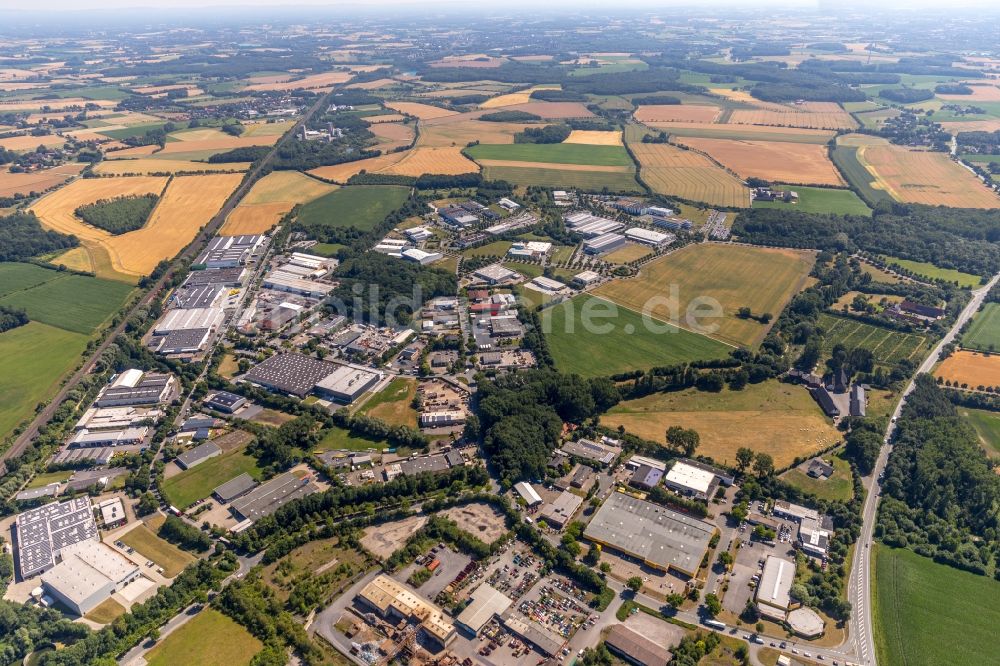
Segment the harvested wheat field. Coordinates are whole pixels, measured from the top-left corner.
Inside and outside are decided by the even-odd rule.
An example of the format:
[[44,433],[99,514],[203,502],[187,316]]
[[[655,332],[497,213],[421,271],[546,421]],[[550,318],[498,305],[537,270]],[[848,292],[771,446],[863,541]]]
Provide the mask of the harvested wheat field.
[[603,146],[619,146],[623,144],[621,131],[574,130],[572,130],[569,136],[562,142],[570,144],[598,145]]
[[259,146],[271,146],[281,137],[277,135],[260,135],[258,136],[243,136],[237,137],[229,136],[199,140],[184,140],[167,142],[157,154],[167,154],[209,151],[222,152],[244,147]]
[[711,93],[735,102],[753,106],[760,109],[767,109],[779,112],[787,111],[790,108],[782,104],[771,102],[767,102],[754,98],[749,92],[742,90],[735,90],[723,88],[711,88]]
[[50,134],[43,136],[33,136],[29,135],[0,138],[0,148],[4,148],[12,151],[30,151],[42,146],[50,147],[53,146],[61,146],[65,143],[67,139],[61,136]]
[[556,102],[534,101],[526,103],[507,106],[504,110],[515,111],[521,111],[537,115],[544,119],[585,118],[594,117],[584,104],[577,102]]
[[192,84],[169,84],[171,85],[147,86],[133,88],[134,92],[145,95],[164,93],[174,90],[179,90],[183,89],[188,90],[198,88]]
[[272,227],[289,211],[297,204],[305,204],[336,189],[336,186],[327,184],[296,171],[274,171],[255,183],[252,188],[228,217],[220,231],[223,234],[234,235],[263,233]]
[[250,162],[226,163],[213,163],[182,160],[174,160],[150,158],[128,159],[111,160],[102,162],[93,169],[96,174],[115,176],[211,172],[240,172],[245,171],[249,168]]
[[712,105],[647,105],[638,107],[634,114],[635,119],[640,122],[676,122],[713,123],[718,117],[721,111],[720,107]]
[[740,125],[728,123],[692,123],[670,122],[650,122],[646,125],[653,128],[665,130],[674,137],[693,136],[709,138],[738,139],[825,144],[836,135],[834,131],[801,128],[747,125]]
[[306,76],[292,81],[291,75],[286,75],[274,77],[254,77],[250,79],[251,84],[244,89],[248,91],[273,91],[320,88],[332,85],[346,83],[353,77],[349,72],[336,71]]
[[159,150],[159,146],[155,144],[130,147],[118,150],[108,150],[105,146],[105,159],[129,159],[148,156],[153,154]]
[[514,135],[529,125],[518,123],[501,123],[473,120],[464,120],[460,122],[436,124],[422,123],[418,145],[430,147],[457,146],[463,147],[474,140],[484,144],[510,144],[514,142]]
[[[386,102],[385,106],[400,113],[410,115],[422,120],[432,119],[447,116],[455,115],[457,112],[430,105],[413,102]],[[371,122],[371,117],[364,119]]]
[[567,171],[577,171],[601,173],[633,173],[633,167],[629,166],[577,164],[552,162],[539,162],[508,160],[484,159],[477,159],[477,163],[484,167],[528,168],[533,169],[543,169]]
[[389,78],[381,78],[373,81],[361,82],[350,84],[346,87],[351,89],[372,90],[394,85],[396,82]]
[[884,138],[876,136],[860,134],[845,134],[837,137],[836,145],[841,146],[856,147],[865,146],[871,146],[876,145],[880,146],[889,144],[888,140]]
[[789,107],[782,111],[766,109],[737,109],[732,112],[729,122],[735,124],[764,125],[824,129],[854,129],[859,125],[842,107],[833,103],[817,102],[807,102],[793,107]]
[[936,377],[973,388],[993,386],[1000,386],[1000,355],[968,351],[957,351],[942,362],[935,372]]
[[1000,131],[1000,120],[977,120],[973,121],[966,121],[944,122],[940,123],[943,129],[950,133],[981,131],[990,132]]
[[396,148],[410,145],[413,141],[415,135],[415,131],[412,125],[397,123],[381,123],[370,126],[369,129],[380,141],[378,146],[381,150],[386,151]]
[[742,141],[723,139],[679,137],[678,142],[705,153],[742,178],[755,177],[771,181],[790,184],[847,186],[830,160],[825,146],[815,144],[760,141]]
[[479,166],[464,156],[459,147],[446,147],[436,148],[420,147],[403,153],[404,157],[399,161],[379,171],[388,175],[418,176],[425,174],[455,175],[479,171]]
[[531,94],[534,90],[551,89],[560,89],[559,85],[547,86],[536,86],[529,89],[505,94],[494,97],[480,104],[480,108],[485,109],[491,109],[529,103],[531,102]]
[[749,190],[734,176],[716,165],[703,155],[668,144],[629,143],[629,147],[640,163],[640,176],[655,192],[679,197],[687,200],[728,207],[750,207]]
[[241,137],[282,136],[295,125],[295,121],[289,120],[290,121],[266,122],[259,122],[243,123],[244,131]]
[[348,179],[362,171],[377,173],[403,159],[405,152],[397,152],[366,159],[334,165],[319,167],[307,172],[312,175],[336,183],[345,183]]
[[94,100],[82,98],[64,98],[62,99],[45,99],[25,101],[0,102],[0,113],[20,111],[30,111],[47,107],[51,111],[60,111],[73,108],[83,109],[85,105],[90,104],[105,108],[117,107],[117,102],[108,100]]
[[34,192],[42,192],[62,183],[81,172],[87,164],[81,163],[70,163],[64,165],[26,173],[12,173],[7,169],[0,170],[0,197],[12,197],[19,194],[24,195]]
[[385,114],[364,117],[365,121],[371,124],[390,123],[396,123],[405,121],[408,119],[405,115],[398,113],[389,113]]
[[883,189],[899,202],[956,207],[993,209],[1000,206],[1000,198],[983,184],[975,175],[953,161],[944,153],[911,150],[895,145],[863,146],[857,150],[857,158],[877,179],[873,186]]
[[945,100],[969,102],[996,102],[1000,101],[1000,88],[996,84],[971,81],[962,82],[973,89],[973,93],[969,95],[937,94],[937,97]]

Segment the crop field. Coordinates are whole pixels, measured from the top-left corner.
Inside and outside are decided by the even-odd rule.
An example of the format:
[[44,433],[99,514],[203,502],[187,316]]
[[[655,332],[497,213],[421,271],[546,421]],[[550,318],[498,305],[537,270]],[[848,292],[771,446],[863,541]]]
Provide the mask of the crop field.
[[52,275],[44,283],[0,297],[0,304],[25,310],[31,320],[89,336],[122,305],[132,290],[132,286],[121,282],[52,271],[44,271]]
[[854,118],[835,103],[808,102],[796,107],[783,110],[767,109],[734,109],[728,121],[735,124],[765,125],[839,130],[856,128],[858,125]]
[[212,607],[202,611],[193,619],[165,638],[145,656],[147,666],[171,666],[182,663],[188,666],[247,666],[256,654],[262,650],[263,644],[240,625]]
[[827,144],[834,136],[834,131],[798,128],[718,123],[714,124],[704,123],[663,122],[655,123],[650,121],[649,126],[658,130],[663,130],[675,137],[696,137],[741,140],[776,141],[791,143]]
[[249,79],[250,84],[244,89],[250,91],[274,91],[323,88],[337,84],[347,83],[352,77],[351,73],[340,71],[334,71],[296,78],[291,75],[253,77]]
[[713,105],[646,105],[638,107],[634,114],[636,120],[644,123],[657,122],[714,123],[721,113],[721,108]]
[[678,141],[706,154],[743,178],[756,177],[775,182],[802,184],[845,186],[845,182],[829,159],[826,146],[814,144],[685,137]]
[[994,84],[986,82],[968,81],[965,84],[972,88],[972,94],[966,95],[959,95],[938,93],[936,96],[942,99],[953,101],[972,102],[1000,102],[1000,87]]
[[532,101],[525,103],[506,106],[504,110],[517,111],[522,111],[540,116],[541,118],[548,119],[590,118],[595,116],[588,110],[585,105],[579,102],[556,102]]
[[710,92],[731,102],[734,102],[739,105],[745,105],[754,107],[758,109],[765,109],[780,112],[790,111],[790,107],[782,104],[760,100],[754,97],[747,91],[728,88],[711,88]]
[[395,148],[409,145],[413,140],[415,135],[415,131],[412,125],[400,123],[379,123],[371,125],[369,129],[380,141],[379,148],[385,151],[391,150]]
[[937,377],[974,389],[980,387],[1000,386],[1000,355],[982,352],[960,350],[954,353],[942,362],[934,373]]
[[192,468],[164,480],[163,490],[170,503],[177,507],[184,508],[196,501],[210,496],[213,489],[245,472],[259,481],[262,472],[254,458],[244,453],[243,446],[209,459]]
[[161,159],[153,157],[146,158],[109,160],[103,161],[94,168],[95,173],[108,176],[138,176],[154,174],[196,173],[203,172],[238,172],[246,171],[249,167],[250,162],[224,163],[213,163],[185,160]]
[[[748,306],[756,316],[769,311],[776,318],[794,294],[803,288],[814,261],[815,253],[714,244],[702,244],[687,247],[652,261],[643,266],[636,278],[614,280],[597,288],[595,294],[638,312],[648,311],[652,317],[687,327],[709,328],[709,335],[733,345],[755,346],[763,339],[769,327],[755,321],[737,318],[738,308]],[[721,317],[700,321],[688,310],[712,298],[722,309]],[[675,285],[677,289],[677,302],[668,304],[663,301]]]
[[530,125],[519,123],[504,123],[474,120],[464,120],[456,123],[427,125],[422,126],[418,146],[434,147],[455,146],[463,147],[474,140],[484,144],[512,144],[514,140],[514,135]]
[[54,327],[36,321],[32,321],[25,325],[0,334],[0,358],[6,359],[4,372],[0,374],[0,438],[6,436],[18,423],[34,414],[35,406],[49,397],[55,392],[62,377],[77,363],[87,344],[89,336]]
[[691,388],[683,391],[652,394],[638,399],[621,402],[601,417],[601,423],[613,427],[624,426],[628,432],[653,441],[663,442],[665,430],[670,426],[676,425],[697,430],[702,440],[696,454],[712,457],[716,462],[733,465],[737,448],[744,446],[772,456],[777,468],[789,466],[795,459],[825,449],[841,439],[841,435],[803,387],[769,380],[761,383],[749,385],[741,391],[724,390],[719,393],[707,394]]
[[335,183],[345,183],[353,176],[363,171],[374,173],[378,173],[403,159],[405,153],[399,152],[341,164],[321,167],[307,171],[312,175]]
[[392,175],[411,176],[419,177],[424,174],[434,174],[453,175],[474,172],[478,172],[479,166],[464,156],[459,147],[441,147],[437,148],[419,147],[403,153],[402,159],[383,168],[378,172]]
[[517,144],[495,145],[481,144],[467,149],[468,154],[474,159],[531,163],[548,163],[596,166],[609,166],[632,167],[632,162],[624,148],[619,145],[591,145],[563,143],[559,144]]
[[990,209],[1000,207],[1000,198],[979,181],[975,175],[951,160],[946,153],[910,150],[899,146],[859,146],[856,159],[872,173],[876,182],[874,186],[884,190],[899,202],[958,207]]
[[580,130],[572,130],[569,136],[563,143],[566,144],[577,144],[603,146],[622,146],[622,133],[618,131]]
[[892,199],[887,192],[877,187],[876,179],[860,160],[859,153],[863,147],[852,145],[836,145],[831,152],[831,159],[851,185],[858,190],[862,199],[867,203],[873,205],[880,201]]
[[400,113],[416,117],[421,120],[425,120],[454,115],[457,112],[430,105],[413,102],[386,102],[385,106]]
[[985,304],[984,308],[974,316],[972,323],[962,338],[961,345],[966,348],[984,351],[995,350],[1000,350],[1000,303],[993,302]]
[[[501,166],[484,166],[484,178],[488,180],[505,180],[517,185],[536,185],[555,188],[570,188],[588,191],[600,191],[606,187],[611,191],[639,192],[641,188],[635,180],[633,171],[597,171],[590,169],[582,169],[576,165],[574,170],[553,168],[517,166],[507,162],[498,162]],[[622,167],[604,167],[608,169],[625,169]]]
[[996,628],[1000,623],[1000,582],[990,578],[959,570],[921,556],[907,549],[893,549],[878,544],[875,548],[873,621],[878,663],[887,666],[930,666],[940,664],[986,664],[996,660]]
[[919,360],[927,350],[925,337],[916,334],[900,332],[875,326],[849,318],[822,313],[818,321],[819,326],[825,330],[824,343],[824,353],[829,353],[836,344],[843,344],[847,349],[863,347],[872,351],[877,363],[888,366],[902,359]]
[[40,136],[26,135],[0,138],[0,147],[14,152],[34,150],[40,146],[61,146],[66,143],[66,138],[52,134]]
[[294,205],[307,203],[334,190],[336,186],[330,185],[295,171],[273,171],[255,183],[249,192],[229,216],[219,233],[234,235],[261,233],[268,230],[282,218]]
[[[563,372],[579,374],[586,377],[605,376],[627,371],[677,363],[726,357],[730,348],[709,338],[660,322],[652,322],[649,326],[640,314],[602,299],[585,294],[543,311],[541,315],[543,330],[557,367]],[[589,332],[584,324],[589,319],[593,323]]]
[[6,168],[0,170],[0,198],[26,195],[32,192],[42,192],[48,189],[61,184],[80,173],[87,164],[81,163],[70,163],[65,165],[24,173],[12,173]]
[[225,135],[220,137],[196,140],[187,139],[167,142],[162,150],[156,152],[159,154],[167,154],[205,151],[212,153],[223,152],[237,148],[255,146],[267,146],[272,145],[281,137],[277,135],[235,136]]
[[630,148],[640,163],[640,176],[656,193],[677,196],[687,200],[728,207],[750,207],[749,190],[738,179],[715,164],[703,155],[668,144],[629,143]]
[[930,279],[938,279],[950,282],[956,282],[961,286],[966,288],[978,286],[981,282],[981,277],[952,269],[941,268],[929,263],[902,259],[894,257],[884,256],[883,260],[891,266],[895,265],[903,268],[918,276]]
[[[795,211],[815,213],[827,213],[871,216],[872,211],[853,191],[846,189],[833,189],[802,186],[794,186],[794,190],[798,195],[797,203],[785,203],[781,201],[769,201],[753,200],[753,208],[772,208]],[[776,187],[787,189],[782,183]]]
[[374,185],[372,186],[352,186],[344,187],[329,193],[303,206],[299,214],[299,221],[305,224],[314,224],[338,227],[353,227],[364,230],[372,229],[390,213],[400,207],[407,200],[409,188],[402,186],[392,186]]
[[418,426],[418,414],[411,404],[416,394],[416,380],[403,377],[396,377],[384,389],[370,398],[363,406],[360,411],[365,415],[377,418],[391,425],[402,425],[414,428]]
[[974,429],[985,452],[992,458],[1000,458],[1000,413],[982,410],[959,407],[958,412]]
[[531,101],[531,94],[534,90],[558,88],[561,86],[546,86],[535,86],[529,89],[497,96],[483,102],[479,107],[485,109],[490,109],[528,103]]
[[292,120],[287,121],[267,122],[247,122],[243,123],[244,131],[241,136],[247,137],[278,136],[284,135],[296,122]]

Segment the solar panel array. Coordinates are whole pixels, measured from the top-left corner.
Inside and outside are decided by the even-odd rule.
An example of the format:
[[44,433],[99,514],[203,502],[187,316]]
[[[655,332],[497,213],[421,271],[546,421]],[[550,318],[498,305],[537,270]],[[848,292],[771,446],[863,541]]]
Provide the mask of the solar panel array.
[[48,504],[22,513],[16,519],[19,563],[22,578],[27,578],[42,572],[54,566],[56,556],[63,548],[82,541],[98,538],[98,532],[89,498],[75,498],[64,502]]

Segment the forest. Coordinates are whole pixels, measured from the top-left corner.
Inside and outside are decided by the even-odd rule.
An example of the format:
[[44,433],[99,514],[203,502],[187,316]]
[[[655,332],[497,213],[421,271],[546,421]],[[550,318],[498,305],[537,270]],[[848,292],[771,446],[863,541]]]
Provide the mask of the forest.
[[879,91],[879,97],[903,104],[908,104],[928,100],[934,98],[934,93],[929,90],[910,88],[892,88]]
[[479,117],[479,121],[496,122],[531,122],[541,120],[541,117],[535,114],[523,111],[511,111],[499,111],[485,114]]
[[0,218],[0,237],[4,238],[0,246],[0,261],[17,261],[76,247],[79,243],[77,237],[43,229],[38,219],[33,212],[19,211]]
[[24,310],[12,308],[4,305],[0,305],[0,333],[25,325],[29,322],[29,318]]
[[123,196],[110,199],[103,199],[87,205],[76,208],[75,214],[88,224],[109,232],[114,236],[141,229],[147,222],[159,199],[157,194],[146,194],[145,195]]
[[270,151],[270,147],[266,146],[248,146],[214,154],[209,157],[207,161],[210,163],[223,163],[254,162],[266,156]]

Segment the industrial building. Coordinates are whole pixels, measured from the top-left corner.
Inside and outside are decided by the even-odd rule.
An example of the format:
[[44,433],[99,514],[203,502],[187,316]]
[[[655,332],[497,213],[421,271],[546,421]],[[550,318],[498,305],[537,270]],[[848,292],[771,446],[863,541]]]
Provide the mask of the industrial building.
[[86,429],[92,431],[114,429],[123,429],[137,426],[145,422],[153,422],[159,420],[164,415],[160,409],[148,407],[127,407],[98,408],[94,407],[88,408],[74,426],[76,430]]
[[507,254],[512,258],[518,259],[529,258],[540,258],[546,256],[551,250],[552,246],[552,242],[530,241],[516,241],[510,247]]
[[441,608],[425,598],[405,584],[399,582],[384,574],[380,574],[363,588],[357,597],[358,603],[373,610],[392,623],[402,620],[416,624],[430,637],[442,646],[446,646],[454,639],[456,634],[454,625],[448,621]]
[[417,226],[403,231],[403,234],[413,243],[417,243],[425,241],[433,237],[434,235],[432,231],[425,226]]
[[[441,473],[455,466],[461,466],[466,463],[460,452],[453,450],[443,454],[435,454],[410,458],[398,463],[400,475],[414,475],[422,473]],[[356,465],[358,461],[352,460],[352,468]]]
[[315,298],[324,298],[334,289],[333,285],[303,278],[292,273],[276,270],[268,274],[263,281],[263,288]]
[[605,639],[605,645],[612,653],[637,666],[666,666],[672,658],[672,653],[666,648],[622,624],[614,624]]
[[262,517],[272,514],[287,503],[318,491],[319,487],[314,484],[310,474],[299,478],[294,472],[286,472],[264,483],[231,503],[230,509],[238,519],[250,523]]
[[420,416],[420,423],[421,427],[428,428],[444,427],[462,424],[466,421],[466,414],[464,410],[445,410],[443,411],[424,412]]
[[73,611],[82,616],[109,598],[128,584],[142,575],[139,566],[99,541],[89,540],[76,543],[63,549],[60,554],[61,562],[42,575],[42,583],[46,591]]
[[601,280],[601,275],[593,271],[587,270],[574,275],[573,279],[573,283],[581,287],[585,288],[597,283]]
[[651,489],[657,486],[663,478],[664,474],[663,470],[658,468],[643,464],[639,466],[634,472],[629,482],[632,486],[643,489]]
[[624,235],[611,232],[584,241],[583,246],[585,253],[593,255],[607,253],[625,245],[627,239]]
[[203,403],[205,406],[216,411],[226,413],[234,413],[244,406],[247,402],[246,398],[230,392],[224,391],[218,391],[206,397]]
[[89,497],[80,497],[57,503],[52,503],[20,513],[15,520],[18,562],[22,579],[26,579],[55,567],[57,557],[63,549],[78,542],[98,539],[98,533]]
[[72,463],[78,465],[84,464],[97,465],[107,465],[111,460],[120,451],[112,447],[72,448],[67,447],[62,450],[53,458],[52,462],[57,464],[68,463]]
[[41,487],[25,489],[16,493],[14,499],[18,502],[30,502],[47,497],[54,497],[59,494],[62,485],[58,482],[54,482]]
[[195,263],[210,268],[231,268],[245,265],[264,243],[265,239],[264,235],[241,235],[237,236],[218,236],[212,239],[205,251],[199,257]]
[[130,369],[119,374],[111,384],[102,389],[93,405],[100,408],[125,406],[158,404],[168,402],[176,382],[173,377],[167,374],[147,373],[137,369]]
[[669,471],[664,478],[664,485],[682,495],[706,501],[712,497],[719,484],[719,480],[713,472],[690,464],[684,461],[677,461]]
[[777,500],[774,505],[773,512],[775,515],[797,521],[798,522],[808,518],[819,521],[820,517],[819,511],[783,500]]
[[635,227],[629,229],[624,232],[625,237],[632,241],[658,248],[671,243],[676,239],[675,235],[648,230],[640,227]]
[[220,485],[213,490],[213,495],[219,501],[223,503],[229,503],[242,496],[260,484],[247,473],[243,473],[238,476]]
[[127,521],[127,516],[121,497],[113,497],[98,504],[98,509],[100,513],[104,529],[110,529],[124,525]]
[[583,212],[577,212],[563,216],[566,224],[573,232],[581,235],[587,238],[592,238],[618,231],[624,227],[624,224],[606,218],[595,216],[589,213]]
[[825,515],[818,518],[805,517],[800,520],[798,534],[798,544],[801,549],[810,555],[821,558],[825,558],[829,549],[830,539],[833,532],[832,520]]
[[194,328],[190,329],[181,329],[170,331],[163,335],[155,336],[149,340],[148,347],[151,351],[168,356],[189,356],[203,351],[207,346],[213,330],[209,328]]
[[512,607],[502,615],[502,623],[505,628],[536,648],[540,652],[549,657],[557,655],[566,642],[562,637],[540,624],[533,621],[528,617]]
[[604,465],[611,464],[620,453],[620,449],[615,447],[585,439],[581,439],[574,442],[567,442],[562,446],[561,450],[568,455],[575,457],[600,463]]
[[565,284],[557,280],[542,276],[538,276],[530,281],[525,286],[544,293],[554,295],[564,293],[568,290]]
[[200,329],[217,329],[223,322],[225,318],[225,312],[220,308],[192,308],[190,309],[174,309],[167,311],[164,315],[154,326],[152,332],[154,336],[162,336],[174,331]]
[[350,404],[363,394],[381,381],[384,375],[378,371],[351,365],[334,365],[332,372],[315,384],[315,393],[343,404]]
[[78,430],[69,441],[68,445],[73,448],[133,446],[142,444],[145,440],[150,431],[149,427],[144,426],[117,430],[107,430],[91,431],[87,429]]
[[401,257],[405,260],[412,261],[421,265],[428,265],[443,258],[442,253],[427,251],[416,248],[411,248],[400,251]]
[[235,266],[237,267],[206,270],[201,270],[193,269],[189,274],[181,288],[188,288],[206,285],[216,284],[234,288],[241,286],[246,275],[246,270],[241,266]]
[[483,583],[471,593],[469,603],[458,616],[456,620],[459,626],[476,636],[482,628],[495,617],[502,615],[513,603],[511,599],[487,583]]
[[514,489],[522,499],[526,502],[529,507],[535,506],[542,503],[543,501],[540,495],[535,490],[530,483],[522,481],[515,484]]
[[224,294],[228,293],[228,287],[218,284],[206,284],[187,287],[181,287],[174,292],[169,302],[170,307],[174,309],[189,309],[210,308],[215,307]]
[[584,536],[592,541],[614,549],[642,561],[648,566],[663,571],[671,570],[692,577],[696,574],[716,529],[712,524],[647,501],[637,499],[619,492],[613,492],[600,508],[585,530]]
[[562,529],[572,518],[583,503],[583,498],[567,490],[562,492],[554,501],[544,507],[539,514],[539,518],[544,520],[546,524],[557,529]]
[[316,384],[333,373],[339,366],[333,363],[294,353],[281,353],[272,356],[254,367],[243,376],[245,380],[273,391],[290,394],[302,398],[311,392]]
[[211,442],[206,442],[177,456],[175,461],[178,466],[185,470],[190,469],[211,458],[216,457],[222,454],[222,450],[215,444]]
[[761,615],[768,618],[782,623],[786,618],[788,611],[794,607],[791,599],[790,592],[795,576],[795,565],[791,562],[769,554],[766,560],[762,576],[756,591],[756,606]]
[[492,285],[518,281],[521,279],[521,275],[499,264],[492,264],[487,266],[477,269],[472,273],[473,277]]

